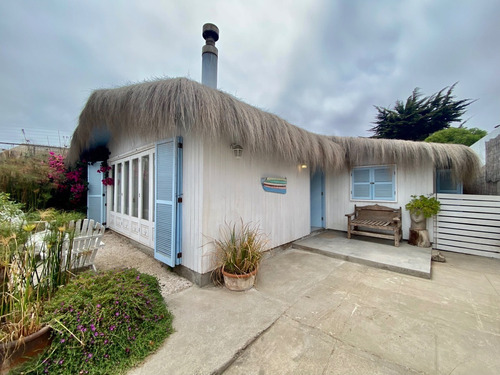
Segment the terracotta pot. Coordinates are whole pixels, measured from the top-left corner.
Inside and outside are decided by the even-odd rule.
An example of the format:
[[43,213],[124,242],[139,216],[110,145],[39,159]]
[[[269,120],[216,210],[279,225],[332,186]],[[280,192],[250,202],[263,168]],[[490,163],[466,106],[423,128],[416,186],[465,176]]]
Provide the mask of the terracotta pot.
[[51,339],[51,327],[45,326],[38,331],[28,336],[21,339],[0,344],[0,360],[2,364],[0,370],[1,374],[6,373],[6,371],[15,367],[21,364],[32,357],[41,353],[46,347],[50,345]]
[[254,284],[257,271],[256,269],[250,273],[246,274],[239,275],[233,274],[226,272],[222,267],[222,272],[224,279],[225,286],[230,290],[237,291],[244,291],[252,288]]
[[411,222],[411,226],[410,228],[414,230],[425,230],[426,228],[426,224],[427,220],[423,214],[422,213],[420,214],[410,213]]

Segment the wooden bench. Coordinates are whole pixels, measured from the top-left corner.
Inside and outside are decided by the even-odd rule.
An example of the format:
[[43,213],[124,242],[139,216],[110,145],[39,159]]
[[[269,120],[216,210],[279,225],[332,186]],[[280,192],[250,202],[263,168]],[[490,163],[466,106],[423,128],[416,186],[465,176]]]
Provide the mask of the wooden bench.
[[355,205],[355,210],[353,213],[344,215],[348,218],[348,239],[350,239],[352,234],[389,239],[394,239],[394,244],[398,248],[402,237],[402,219],[401,207],[398,209],[382,206],[376,204],[374,205],[363,206],[359,207]]

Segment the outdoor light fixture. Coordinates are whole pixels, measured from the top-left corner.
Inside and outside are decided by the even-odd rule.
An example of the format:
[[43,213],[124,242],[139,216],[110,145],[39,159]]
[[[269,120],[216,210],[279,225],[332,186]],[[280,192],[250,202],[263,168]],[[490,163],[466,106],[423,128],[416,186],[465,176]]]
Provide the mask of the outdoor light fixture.
[[237,159],[241,158],[243,149],[239,144],[233,144],[232,143],[231,148],[233,151],[234,155]]
[[305,164],[301,164],[300,168],[301,166],[301,169],[306,169],[307,168],[307,164],[303,163]]

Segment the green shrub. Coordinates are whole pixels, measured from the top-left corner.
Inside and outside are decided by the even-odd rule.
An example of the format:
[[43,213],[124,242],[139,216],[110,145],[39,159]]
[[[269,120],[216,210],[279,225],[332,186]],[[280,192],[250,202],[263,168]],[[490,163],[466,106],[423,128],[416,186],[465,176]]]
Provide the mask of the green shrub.
[[423,214],[425,218],[429,218],[437,214],[440,210],[440,203],[435,197],[422,195],[418,197],[415,195],[411,195],[412,199],[406,204],[405,208],[412,213],[418,215]]
[[19,369],[16,373],[91,374],[113,374],[122,373],[132,366],[142,361],[148,354],[157,349],[164,340],[172,331],[172,316],[168,310],[160,293],[157,279],[152,276],[140,273],[133,269],[95,274],[88,272],[81,274],[67,285],[61,288],[54,298],[46,305],[43,320],[54,328],[52,344],[49,349],[40,357]]

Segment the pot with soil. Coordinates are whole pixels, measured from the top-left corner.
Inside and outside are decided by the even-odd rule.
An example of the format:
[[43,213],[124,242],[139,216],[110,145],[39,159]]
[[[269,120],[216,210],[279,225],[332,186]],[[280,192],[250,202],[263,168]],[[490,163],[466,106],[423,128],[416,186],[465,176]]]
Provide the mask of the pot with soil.
[[236,224],[225,224],[220,231],[220,237],[214,241],[216,260],[216,266],[213,276],[216,282],[223,283],[229,290],[238,291],[244,291],[253,287],[260,262],[262,258],[262,253],[268,241],[258,227],[250,224],[244,224],[242,220]]

